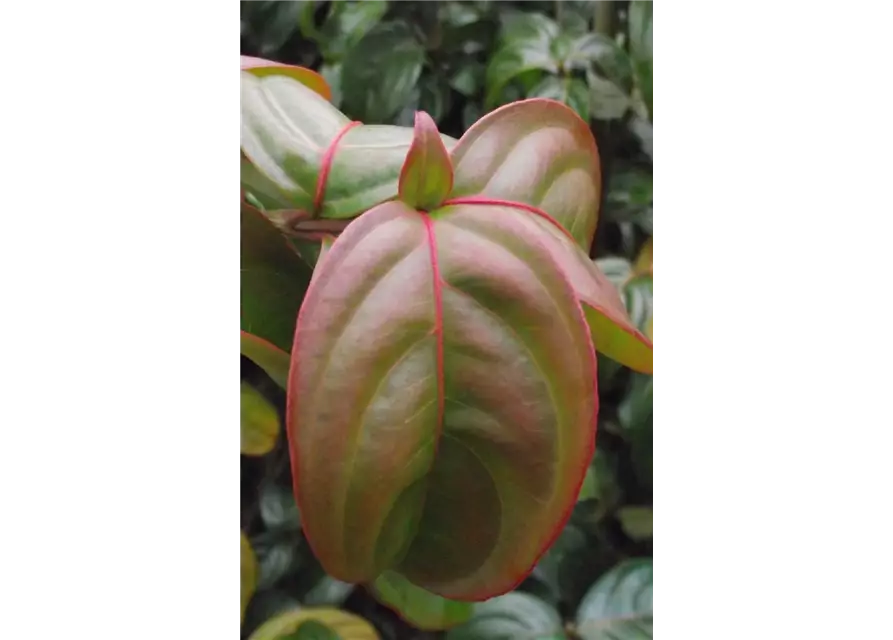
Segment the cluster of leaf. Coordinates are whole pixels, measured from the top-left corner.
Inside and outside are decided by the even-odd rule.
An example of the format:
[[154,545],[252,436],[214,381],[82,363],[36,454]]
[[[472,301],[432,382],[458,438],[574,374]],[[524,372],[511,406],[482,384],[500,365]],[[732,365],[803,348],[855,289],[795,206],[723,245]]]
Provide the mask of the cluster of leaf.
[[[593,253],[602,256],[597,264],[621,290],[629,314],[640,330],[652,336],[651,7],[648,2],[363,2],[242,2],[242,52],[317,69],[332,86],[332,102],[350,117],[369,122],[409,125],[416,109],[428,111],[446,134],[458,137],[480,114],[514,99],[537,96],[560,99],[591,121],[601,151],[605,196]],[[286,363],[268,363],[264,371],[243,357],[242,410],[242,565],[243,637],[262,638],[638,638],[651,638],[652,377],[631,372],[599,356],[600,419],[597,451],[570,522],[524,583],[515,592],[478,604],[451,602],[412,587],[396,575],[384,575],[370,587],[351,586],[326,576],[300,533],[300,517],[292,495],[287,445],[281,431]],[[288,297],[299,305],[312,270],[289,262]],[[287,348],[290,337],[285,330],[280,347]],[[452,625],[448,632],[424,631]]]
[[565,1],[553,2],[386,2],[382,0],[355,2],[242,2],[243,52],[318,69],[333,88],[333,103],[349,115],[364,122],[411,125],[415,109],[429,112],[443,132],[456,136],[489,109],[525,97],[547,97],[563,101],[587,119],[615,120],[628,117],[646,152],[650,154],[650,122],[652,111],[651,3]]

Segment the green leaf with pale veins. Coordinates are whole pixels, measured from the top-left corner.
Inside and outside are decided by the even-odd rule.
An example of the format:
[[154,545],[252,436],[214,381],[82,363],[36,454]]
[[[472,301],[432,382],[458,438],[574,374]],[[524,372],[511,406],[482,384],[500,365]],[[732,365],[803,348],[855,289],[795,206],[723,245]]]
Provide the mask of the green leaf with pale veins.
[[505,15],[501,38],[501,46],[491,58],[486,73],[487,92],[485,102],[488,107],[496,106],[506,85],[520,75],[533,70],[541,70],[550,73],[558,73],[558,62],[553,55],[552,44],[558,36],[558,25],[542,13],[524,12],[510,12]]
[[414,137],[400,175],[398,191],[400,199],[410,207],[427,211],[438,207],[452,189],[453,175],[449,154],[441,139],[435,123],[428,114],[420,111],[415,115]]
[[630,559],[617,566],[599,579],[589,590],[580,603],[576,617],[576,633],[583,640],[650,640],[652,636],[653,613],[652,590],[653,576],[652,559]]
[[567,638],[563,628],[561,617],[553,607],[544,601],[529,594],[516,591],[475,605],[472,619],[447,633],[446,640],[519,640],[527,638],[541,640],[559,640]]
[[402,21],[391,21],[377,24],[354,46],[349,49],[343,61],[341,77],[344,108],[353,116],[366,122],[381,124],[389,122],[408,101],[420,78],[425,56],[424,48],[416,38],[411,27]]

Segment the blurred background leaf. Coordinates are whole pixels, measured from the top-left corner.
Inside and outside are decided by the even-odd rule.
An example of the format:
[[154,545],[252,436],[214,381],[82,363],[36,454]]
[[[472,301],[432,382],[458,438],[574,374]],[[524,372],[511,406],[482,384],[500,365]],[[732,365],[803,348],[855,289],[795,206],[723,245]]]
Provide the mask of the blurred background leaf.
[[585,595],[577,612],[576,634],[584,640],[635,640],[652,637],[652,559],[636,559],[624,562],[600,578]]
[[398,610],[407,621],[422,629],[446,629],[466,621],[472,616],[473,604],[449,600],[415,586],[397,572],[387,571],[376,579],[373,589],[380,601]]
[[424,49],[416,39],[412,27],[402,22],[393,21],[376,25],[346,54],[341,71],[341,90],[344,108],[356,118],[368,123],[387,123],[403,109],[410,100],[420,76],[424,59]]
[[278,614],[259,628],[251,635],[250,640],[327,640],[331,639],[344,640],[378,640],[379,636],[371,625],[361,618],[343,611],[327,608],[310,608],[294,610]]
[[257,579],[257,564],[255,556],[250,544],[243,531],[241,534],[241,617],[244,620],[246,610],[249,602],[255,591]]
[[245,455],[262,455],[272,450],[275,445],[279,430],[279,419],[275,410],[265,398],[253,387],[243,382],[241,386],[241,452]]
[[447,632],[447,640],[503,640],[509,638],[537,638],[558,640],[566,637],[560,615],[554,608],[544,601],[530,594],[518,592],[513,592],[474,605],[471,617],[467,622]]

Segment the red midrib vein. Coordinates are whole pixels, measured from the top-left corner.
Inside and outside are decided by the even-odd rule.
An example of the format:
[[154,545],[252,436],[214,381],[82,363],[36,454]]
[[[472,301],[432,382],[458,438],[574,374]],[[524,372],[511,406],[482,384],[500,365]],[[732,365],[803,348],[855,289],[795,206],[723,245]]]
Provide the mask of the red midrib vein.
[[433,289],[435,301],[435,322],[434,331],[437,342],[437,373],[438,413],[437,423],[438,439],[443,426],[445,399],[444,376],[444,342],[443,319],[443,304],[442,299],[443,283],[441,276],[438,259],[437,248],[432,219],[425,213],[419,212],[424,222],[426,230],[433,281]]
[[339,143],[345,134],[351,129],[362,124],[360,121],[352,121],[345,125],[336,135],[326,149],[321,160],[313,206],[313,217],[319,215],[325,194],[328,177],[334,157],[334,154]]

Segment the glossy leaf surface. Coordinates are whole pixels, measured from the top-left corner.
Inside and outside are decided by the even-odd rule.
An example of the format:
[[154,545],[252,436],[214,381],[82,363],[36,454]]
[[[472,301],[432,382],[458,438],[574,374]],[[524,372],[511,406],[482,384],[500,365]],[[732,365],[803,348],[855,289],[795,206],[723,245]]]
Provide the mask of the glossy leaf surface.
[[576,627],[577,633],[582,640],[642,640],[652,638],[652,628],[653,612],[652,593],[653,571],[651,558],[625,561],[600,578],[585,595],[577,611]]
[[[413,138],[413,128],[384,125],[362,125],[346,130],[351,121],[320,96],[301,84],[283,76],[258,77],[242,74],[242,151],[247,160],[242,169],[243,187],[253,193],[260,192],[265,198],[262,203],[269,209],[293,209],[309,216],[315,213],[317,217],[339,219],[351,218],[374,206],[398,195],[398,178]],[[321,171],[324,165],[330,166],[324,184],[323,197],[316,212],[315,204]],[[448,150],[454,146],[455,139],[440,135]]]
[[[250,636],[249,640],[278,640],[293,639],[299,631],[307,633],[319,624],[342,640],[378,640],[379,636],[370,623],[355,615],[341,610],[326,608],[307,608],[285,612],[278,615],[269,620],[260,627]],[[316,623],[307,627],[303,626],[310,622]]]
[[558,25],[544,14],[518,13],[507,14],[501,38],[504,44],[490,60],[486,73],[487,89],[486,104],[492,107],[497,104],[505,86],[514,79],[525,72],[537,69],[557,74],[558,64],[552,53],[552,44],[558,34]]
[[410,26],[402,22],[394,21],[376,25],[350,50],[343,63],[342,74],[342,86],[344,103],[350,112],[367,121],[374,123],[386,122],[400,111],[408,101],[420,77],[425,55],[424,48],[417,40]]
[[388,570],[376,579],[372,588],[376,598],[395,611],[404,619],[417,628],[429,630],[437,630],[448,629],[471,618],[473,607],[472,603],[448,600],[415,586],[398,573]]
[[597,223],[600,188],[599,158],[594,139],[588,125],[569,107],[553,100],[539,98],[516,102],[495,110],[473,124],[451,151],[454,173],[454,186],[451,198],[473,196],[518,202],[542,209],[561,224],[587,252],[591,244]]
[[597,403],[594,354],[588,329],[572,288],[543,243],[546,234],[513,211],[498,207],[447,206],[427,216],[393,201],[373,209],[351,223],[322,260],[303,304],[296,330],[289,387],[288,427],[295,465],[295,485],[308,540],[328,573],[347,582],[369,581],[388,568],[396,568],[414,584],[450,599],[479,600],[507,591],[521,581],[563,525],[571,509],[592,454]]

